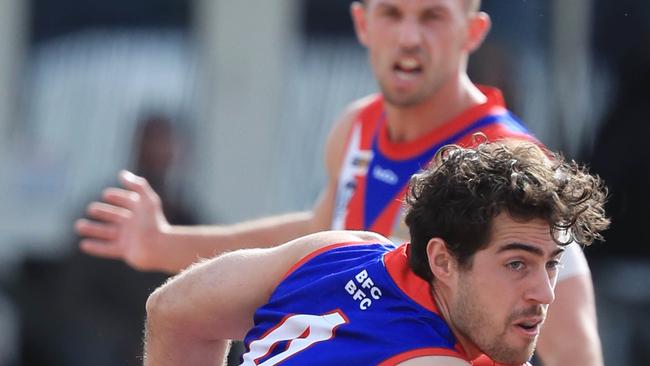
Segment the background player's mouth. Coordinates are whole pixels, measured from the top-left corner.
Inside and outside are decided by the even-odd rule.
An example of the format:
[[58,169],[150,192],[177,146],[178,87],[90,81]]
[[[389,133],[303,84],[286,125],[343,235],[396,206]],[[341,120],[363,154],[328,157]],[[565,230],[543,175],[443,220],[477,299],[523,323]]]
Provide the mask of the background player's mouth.
[[393,66],[393,70],[400,73],[409,74],[418,74],[422,72],[422,68],[421,64],[417,59],[413,58],[402,58],[396,62]]
[[397,62],[393,66],[393,70],[398,78],[405,80],[411,80],[421,75],[422,71],[421,65],[418,61],[414,59],[409,58],[407,59],[403,59]]

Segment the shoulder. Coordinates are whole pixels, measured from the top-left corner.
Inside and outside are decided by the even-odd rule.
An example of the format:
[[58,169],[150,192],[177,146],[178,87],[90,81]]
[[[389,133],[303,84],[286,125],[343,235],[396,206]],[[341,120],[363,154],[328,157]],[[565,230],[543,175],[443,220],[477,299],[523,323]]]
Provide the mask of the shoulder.
[[487,115],[486,118],[492,118],[486,122],[487,123],[476,130],[471,130],[458,140],[458,143],[463,146],[474,146],[486,140],[494,142],[497,141],[504,144],[515,145],[523,141],[531,142],[541,147],[544,146],[524,124],[507,114],[499,114],[495,115]]
[[333,243],[342,242],[365,241],[382,242],[391,243],[388,239],[377,233],[366,231],[338,230],[329,230],[307,235],[295,240],[298,241],[307,241],[319,243]]
[[317,251],[337,244],[352,243],[366,243],[393,244],[390,240],[380,234],[364,231],[324,231],[305,236],[288,243],[288,246],[293,247],[294,256],[296,262],[300,261],[305,257]]
[[392,242],[378,234],[360,231],[325,231],[304,236],[278,246],[270,248],[264,248],[239,250],[224,254],[221,258],[236,256],[239,260],[254,263],[251,267],[260,268],[259,273],[267,273],[257,281],[266,294],[265,301],[269,298],[271,294],[282,281],[291,273],[311,258],[339,246],[347,244],[352,245],[356,243],[369,243],[388,244]]
[[339,137],[344,137],[349,131],[353,123],[361,116],[363,112],[374,106],[382,106],[382,99],[380,94],[372,94],[356,100],[347,105],[337,120],[332,130],[332,134],[339,134]]
[[347,113],[357,114],[363,110],[374,105],[381,106],[383,105],[383,100],[382,95],[378,93],[374,93],[355,100],[349,104],[347,106],[344,110],[344,114]]
[[332,128],[327,139],[325,155],[327,168],[330,176],[335,178],[337,176],[336,172],[342,161],[344,156],[348,137],[353,125],[360,117],[364,113],[372,106],[377,105],[381,105],[382,99],[380,94],[372,94],[354,101],[347,106],[339,116]]

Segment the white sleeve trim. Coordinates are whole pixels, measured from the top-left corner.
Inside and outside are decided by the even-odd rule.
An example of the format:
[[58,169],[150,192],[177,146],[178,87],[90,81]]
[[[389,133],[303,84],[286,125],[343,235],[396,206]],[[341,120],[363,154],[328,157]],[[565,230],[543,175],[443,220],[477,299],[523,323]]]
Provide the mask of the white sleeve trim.
[[571,244],[567,245],[561,261],[563,266],[560,270],[558,276],[558,282],[566,279],[572,277],[583,274],[589,274],[590,270],[586,259],[582,249],[577,243],[573,242]]

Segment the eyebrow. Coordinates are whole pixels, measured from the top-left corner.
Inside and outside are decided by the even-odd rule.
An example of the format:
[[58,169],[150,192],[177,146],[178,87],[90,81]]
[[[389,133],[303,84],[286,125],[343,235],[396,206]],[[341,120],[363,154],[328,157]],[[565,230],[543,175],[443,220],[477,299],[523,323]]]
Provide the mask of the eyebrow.
[[[448,13],[449,9],[439,4],[437,4],[421,9],[421,12],[430,12],[439,13],[437,12],[444,13]],[[384,1],[386,2],[378,2],[377,7],[378,8],[384,7],[385,8],[395,8],[398,6],[397,5],[389,1]]]
[[[523,243],[511,243],[501,247],[497,250],[497,254],[502,252],[512,250],[521,250],[529,252],[538,256],[544,256],[544,251],[536,246],[531,245]],[[554,257],[564,252],[566,248],[560,247],[551,253],[549,257]]]

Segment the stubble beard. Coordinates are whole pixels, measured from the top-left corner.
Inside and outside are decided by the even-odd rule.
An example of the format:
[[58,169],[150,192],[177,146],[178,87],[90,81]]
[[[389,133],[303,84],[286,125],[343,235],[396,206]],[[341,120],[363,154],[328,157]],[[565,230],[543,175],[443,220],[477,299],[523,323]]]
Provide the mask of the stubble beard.
[[390,104],[394,106],[402,108],[406,108],[416,106],[422,103],[426,100],[427,96],[425,92],[421,90],[415,92],[408,95],[402,92],[392,91],[387,87],[380,84],[380,88],[385,101]]
[[408,93],[395,90],[392,89],[385,83],[378,81],[379,86],[385,101],[390,104],[396,107],[405,108],[413,107],[423,103],[435,93],[438,87],[436,82],[430,82],[423,79],[422,84],[418,89]]
[[[510,325],[516,316],[521,316],[518,314],[512,314],[507,318],[505,323],[500,327],[492,321],[490,316],[485,311],[483,307],[475,301],[476,297],[476,293],[471,287],[467,280],[460,279],[459,287],[459,293],[458,297],[450,310],[451,316],[458,331],[466,338],[475,344],[481,351],[487,355],[494,361],[506,364],[521,364],[529,360],[532,356],[535,349],[536,339],[528,344],[525,348],[516,348],[509,345],[505,342]],[[502,329],[501,331],[497,332],[498,329]]]

